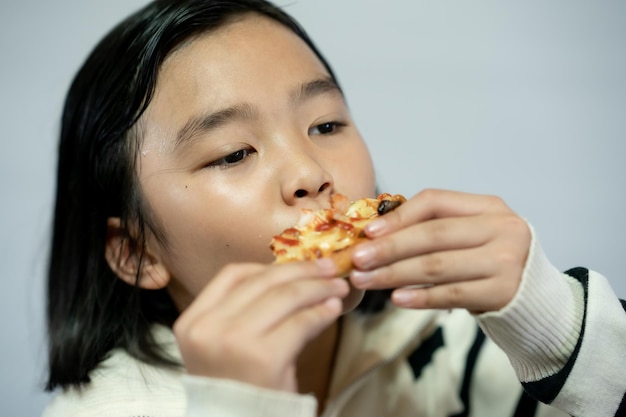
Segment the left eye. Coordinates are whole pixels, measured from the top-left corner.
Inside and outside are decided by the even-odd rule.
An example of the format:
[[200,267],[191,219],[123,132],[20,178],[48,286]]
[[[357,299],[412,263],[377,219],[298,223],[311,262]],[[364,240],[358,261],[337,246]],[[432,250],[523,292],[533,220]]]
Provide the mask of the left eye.
[[317,134],[326,135],[334,133],[341,127],[345,126],[345,124],[338,122],[327,122],[311,127],[308,132],[310,135]]

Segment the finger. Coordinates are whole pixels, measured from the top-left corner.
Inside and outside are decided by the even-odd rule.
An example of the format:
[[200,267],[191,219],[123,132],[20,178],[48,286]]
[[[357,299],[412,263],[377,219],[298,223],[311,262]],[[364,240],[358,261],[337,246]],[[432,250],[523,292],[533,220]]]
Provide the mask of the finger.
[[319,304],[330,298],[344,298],[349,292],[349,286],[345,279],[319,280],[312,279],[308,280],[289,282],[271,288],[252,303],[246,306],[242,306],[242,310],[238,314],[237,321],[244,332],[262,334],[270,331],[270,329],[289,319],[293,315],[312,306]]
[[309,342],[319,335],[322,331],[338,319],[342,312],[342,302],[340,298],[334,297],[327,299],[320,303],[298,311],[290,316],[288,320],[283,321],[272,329],[271,336],[276,344],[277,344],[273,350],[280,349],[288,349],[286,353],[289,355],[295,356],[300,353],[305,346]]
[[421,223],[415,224],[391,234],[366,242],[356,247],[352,255],[353,264],[359,269],[364,270],[371,269],[407,258],[440,251],[477,247],[486,243],[495,233],[492,216],[473,216],[471,217],[459,217],[429,220]]
[[241,263],[239,264],[229,264],[222,268],[196,297],[193,303],[199,305],[209,305],[223,297],[230,289],[238,284],[240,280],[244,279],[249,276],[256,274],[264,269],[266,265],[255,263]]
[[[267,268],[258,275],[243,281],[232,291],[227,296],[228,299],[220,301],[221,307],[225,312],[232,311],[233,314],[242,309],[248,308],[258,300],[263,299],[266,294],[271,294],[275,288],[277,292],[284,291],[288,291],[291,287],[299,288],[298,284],[290,285],[286,284],[314,280],[322,280],[327,281],[335,276],[332,262],[325,261],[323,262],[294,262],[289,264],[277,265],[273,265]],[[310,284],[304,283],[303,287]],[[323,265],[326,265],[325,270]]]
[[385,235],[411,225],[431,219],[464,216],[473,216],[489,212],[498,212],[509,209],[499,197],[466,193],[446,190],[429,189],[422,191],[396,209],[384,215],[367,225],[365,229],[367,236],[373,238]]
[[[271,335],[270,330],[302,311],[323,303],[330,298],[342,298],[350,291],[345,279],[322,280],[321,279],[290,282],[276,286],[248,308],[244,308],[237,312],[227,311],[222,306],[193,317],[179,318],[176,322],[174,332],[184,356],[191,359],[186,360],[186,365],[192,366],[198,369],[206,369],[207,358],[245,357],[251,343],[255,344],[254,349],[268,349],[260,347]],[[290,346],[286,346],[275,352],[282,352]]]
[[493,257],[485,255],[486,250],[482,248],[466,249],[429,253],[421,256],[413,257],[369,271],[353,270],[350,276],[350,280],[355,287],[362,289],[383,289],[396,288],[414,285],[436,285],[450,283],[456,281],[464,281],[478,279],[494,275],[497,271],[496,261]]
[[226,266],[195,299],[191,306],[184,313],[184,321],[193,322],[196,317],[205,315],[207,311],[219,304],[223,309],[230,304],[235,308],[242,305],[259,296],[267,289],[285,282],[313,277],[324,278],[332,278],[335,274],[335,266],[330,260],[318,260],[310,262],[299,262],[277,265],[251,264],[235,264]]
[[474,313],[480,313],[500,310],[512,299],[517,288],[508,281],[491,278],[446,284],[420,288],[403,288],[395,290],[391,296],[391,301],[398,307],[420,309],[441,309],[464,308]]

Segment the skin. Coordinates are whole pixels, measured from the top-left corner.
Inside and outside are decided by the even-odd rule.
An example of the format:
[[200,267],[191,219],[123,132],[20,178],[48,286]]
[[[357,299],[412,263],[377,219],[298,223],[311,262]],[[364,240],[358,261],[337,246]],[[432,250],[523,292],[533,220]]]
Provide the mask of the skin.
[[353,255],[353,262],[358,269],[352,272],[350,279],[355,286],[362,289],[395,288],[391,298],[395,305],[406,308],[434,309],[465,308],[474,313],[498,311],[510,302],[518,289],[530,246],[531,234],[527,223],[510,209],[499,197],[468,194],[443,190],[424,190],[398,208],[368,225],[365,232],[372,240],[357,247]]
[[[163,62],[153,100],[141,120],[142,150],[139,162],[139,178],[142,192],[166,238],[166,246],[150,237],[139,283],[143,288],[167,288],[182,314],[173,328],[187,369],[192,374],[237,380],[272,389],[315,393],[321,405],[326,395],[337,337],[336,318],[354,308],[367,288],[396,288],[392,300],[400,306],[414,308],[466,308],[474,312],[499,310],[510,301],[517,290],[530,243],[530,233],[526,224],[498,198],[438,190],[422,191],[398,209],[370,225],[367,232],[372,241],[359,246],[352,257],[356,268],[348,279],[335,278],[335,265],[326,261],[273,265],[268,244],[272,236],[295,223],[302,208],[328,208],[330,195],[338,191],[353,199],[374,195],[375,182],[371,158],[339,91],[327,86],[328,74],[308,46],[289,30],[266,18],[252,15],[186,43]],[[210,129],[199,130],[180,141],[180,132],[193,119],[246,103],[246,110]],[[109,219],[108,259],[121,249],[117,219]],[[111,264],[121,278],[133,282],[134,264]],[[319,88],[302,95],[302,86],[317,82]],[[401,288],[410,285],[426,286],[420,289]]]
[[[143,192],[167,236],[168,248],[156,248],[155,252],[173,279],[170,290],[181,310],[185,309],[224,265],[240,261],[268,263],[274,259],[268,247],[271,237],[295,223],[302,209],[328,207],[330,194],[340,192],[354,198],[374,195],[374,173],[369,153],[350,115],[342,95],[337,89],[313,93],[308,97],[294,98],[307,83],[329,79],[328,73],[307,46],[288,30],[266,19],[255,17],[228,26],[212,34],[203,36],[174,53],[162,66],[154,99],[142,120],[145,133],[139,177]],[[245,103],[254,110],[249,119],[235,118],[210,131],[199,132],[181,145],[175,146],[177,134],[189,120],[225,109],[240,106]]]
[[[374,194],[374,175],[370,156],[339,90],[329,84],[329,74],[305,43],[283,26],[255,15],[193,40],[171,55],[161,67],[154,98],[141,121],[143,136],[139,175],[142,191],[167,239],[167,246],[161,246],[154,238],[148,241],[149,264],[140,284],[154,289],[165,285],[182,313],[174,329],[189,373],[242,380],[273,389],[312,391],[322,398],[327,384],[336,336],[335,320],[343,312],[354,309],[364,292],[350,287],[345,279],[336,279],[333,263],[320,262],[286,265],[268,265],[274,258],[268,246],[272,236],[295,223],[303,208],[328,208],[331,193],[341,192],[353,199]],[[248,110],[212,129],[197,131],[177,145],[178,133],[193,119],[245,104]],[[323,87],[302,94],[303,87],[315,82]],[[316,364],[315,370],[302,371],[307,364]]]

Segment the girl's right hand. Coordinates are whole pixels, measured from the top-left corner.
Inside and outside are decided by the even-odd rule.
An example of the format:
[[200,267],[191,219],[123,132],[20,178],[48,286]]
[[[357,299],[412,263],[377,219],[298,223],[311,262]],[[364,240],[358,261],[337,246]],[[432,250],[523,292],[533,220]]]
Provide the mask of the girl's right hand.
[[277,265],[253,264],[238,264],[228,265],[219,272],[175,322],[174,331],[186,369],[191,374],[236,380],[267,388],[297,392],[296,359],[305,345],[340,316],[342,309],[341,299],[349,293],[349,287],[345,279],[335,278],[335,268],[333,263],[325,260]]

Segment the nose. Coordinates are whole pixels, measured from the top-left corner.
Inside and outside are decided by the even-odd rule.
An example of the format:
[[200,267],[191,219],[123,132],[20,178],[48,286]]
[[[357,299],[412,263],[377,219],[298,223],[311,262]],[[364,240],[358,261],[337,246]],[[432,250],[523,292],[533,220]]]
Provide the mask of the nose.
[[316,156],[303,150],[296,152],[289,152],[285,159],[282,171],[282,195],[285,202],[289,205],[298,205],[302,203],[308,202],[312,199],[320,200],[321,204],[327,202],[333,189],[333,180],[332,176],[322,165]]

